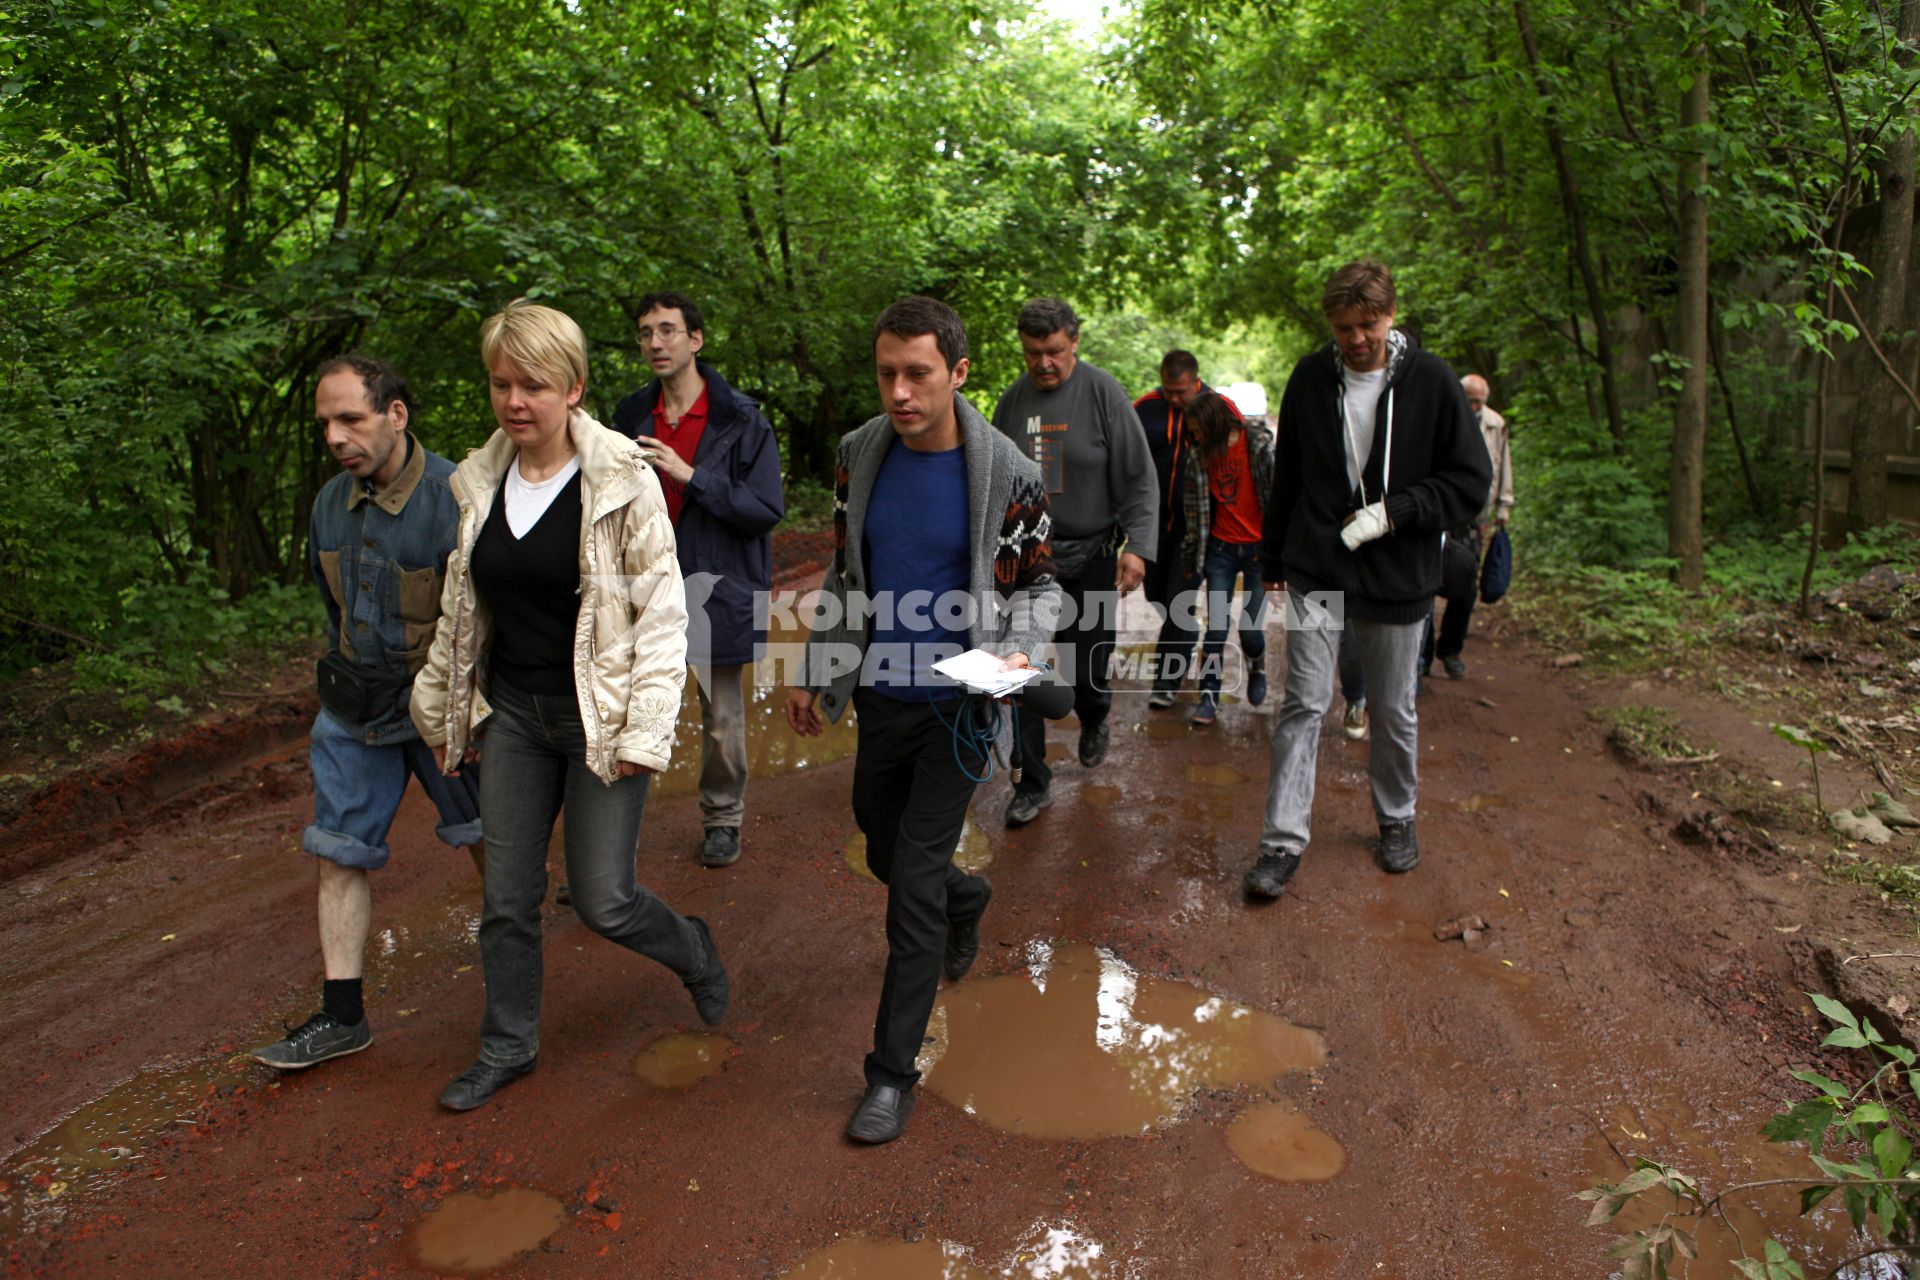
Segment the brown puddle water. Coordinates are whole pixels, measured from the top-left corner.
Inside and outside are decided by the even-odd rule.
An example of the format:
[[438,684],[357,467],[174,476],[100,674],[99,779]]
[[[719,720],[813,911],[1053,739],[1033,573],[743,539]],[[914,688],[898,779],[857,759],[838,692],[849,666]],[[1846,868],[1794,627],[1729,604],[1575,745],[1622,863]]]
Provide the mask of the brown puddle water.
[[1290,1104],[1278,1101],[1249,1108],[1228,1127],[1227,1143],[1242,1163],[1255,1172],[1281,1182],[1307,1182],[1332,1180],[1345,1170],[1348,1160],[1346,1150]]
[[731,1055],[733,1043],[727,1036],[710,1032],[684,1032],[667,1035],[650,1043],[638,1056],[635,1063],[635,1074],[647,1083],[661,1089],[686,1089],[723,1068]]
[[812,1253],[783,1275],[785,1280],[1111,1280],[1118,1274],[1100,1243],[1086,1239],[1069,1225],[1055,1226],[1037,1222],[1004,1265],[995,1269],[976,1263],[962,1246],[949,1241],[923,1240],[911,1243],[853,1237]]
[[1495,793],[1474,793],[1465,799],[1457,802],[1455,808],[1462,812],[1478,812],[1506,807],[1509,802],[1505,796]]
[[1055,947],[1041,942],[1030,944],[1027,971],[948,988],[940,998],[920,1065],[933,1092],[1000,1129],[1035,1137],[1082,1138],[1135,1135],[1175,1117],[1196,1089],[1270,1084],[1279,1075],[1320,1066],[1327,1058],[1321,1035],[1181,982],[1143,976],[1108,951],[1083,944]]
[[1187,781],[1198,785],[1223,788],[1237,786],[1250,780],[1248,775],[1229,765],[1212,765],[1188,764],[1183,767],[1183,774]]
[[[991,845],[969,815],[965,821],[959,843],[954,854],[954,864],[970,874],[983,870],[992,863],[994,854]],[[867,865],[867,844],[865,834],[856,831],[843,846],[843,859],[849,869],[866,881],[879,883]]]
[[560,1201],[546,1194],[528,1189],[509,1189],[493,1195],[466,1193],[449,1196],[415,1228],[414,1245],[419,1262],[428,1269],[473,1274],[502,1266],[519,1255],[537,1248],[563,1226],[567,1215]]

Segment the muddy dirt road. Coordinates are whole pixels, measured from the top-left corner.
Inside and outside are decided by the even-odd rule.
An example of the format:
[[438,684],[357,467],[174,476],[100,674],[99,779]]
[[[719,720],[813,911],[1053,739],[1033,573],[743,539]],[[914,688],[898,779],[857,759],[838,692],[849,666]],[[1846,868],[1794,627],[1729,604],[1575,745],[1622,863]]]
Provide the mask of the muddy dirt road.
[[[1092,772],[1068,760],[1075,724],[1055,726],[1056,803],[1030,828],[1003,830],[1004,777],[981,789],[964,852],[997,886],[976,970],[941,997],[925,1094],[903,1141],[874,1150],[845,1143],[883,961],[883,893],[849,862],[851,728],[803,747],[777,722],[778,689],[760,689],[744,858],[731,870],[702,871],[691,777],[698,722],[653,796],[640,855],[642,879],[713,926],[736,980],[731,1016],[709,1037],[671,976],[593,937],[565,908],[549,908],[542,1055],[537,1073],[468,1116],[438,1110],[437,1090],[473,1057],[481,991],[472,867],[431,838],[431,809],[410,793],[376,886],[369,1052],[284,1079],[235,1053],[309,1012],[317,985],[311,874],[297,841],[311,810],[303,742],[291,742],[105,839],[77,832],[72,853],[1,885],[0,1228],[11,1275],[373,1276],[487,1268],[528,1276],[1606,1276],[1605,1233],[1586,1228],[1575,1191],[1621,1172],[1620,1153],[1657,1155],[1717,1183],[1787,1171],[1757,1134],[1814,1034],[1792,892],[1717,848],[1678,845],[1648,808],[1686,783],[1621,765],[1588,714],[1591,687],[1547,669],[1546,654],[1480,636],[1465,681],[1433,680],[1422,704],[1421,868],[1391,880],[1373,867],[1364,753],[1331,718],[1322,742],[1315,844],[1283,902],[1250,908],[1238,887],[1259,831],[1272,700],[1259,709],[1231,702],[1210,731],[1120,695],[1110,760]],[[1789,1231],[1838,1252],[1842,1226],[1830,1215]],[[1437,940],[1438,925],[1474,915],[1489,927],[1469,940]],[[1729,1275],[1717,1237],[1693,1276]]]

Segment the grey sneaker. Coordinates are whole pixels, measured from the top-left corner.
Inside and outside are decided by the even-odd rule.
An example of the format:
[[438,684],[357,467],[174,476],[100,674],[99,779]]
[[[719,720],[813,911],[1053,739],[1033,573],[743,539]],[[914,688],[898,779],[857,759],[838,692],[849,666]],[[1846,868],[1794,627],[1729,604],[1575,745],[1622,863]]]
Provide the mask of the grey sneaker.
[[1052,804],[1050,789],[1037,793],[1015,791],[1005,811],[1004,822],[1006,827],[1011,828],[1023,826],[1033,821],[1038,815],[1040,810]]
[[728,866],[738,860],[741,851],[739,829],[731,827],[710,827],[705,830],[700,862],[704,867],[717,868]]
[[324,1011],[316,1013],[297,1029],[292,1029],[279,1041],[251,1050],[249,1056],[255,1061],[282,1070],[301,1070],[328,1060],[356,1053],[369,1047],[372,1041],[369,1021],[365,1018],[349,1027]]
[[702,1021],[708,1025],[717,1024],[725,1015],[730,997],[730,978],[720,958],[709,927],[701,917],[689,916],[688,920],[696,926],[702,939],[705,963],[699,977],[684,982]]
[[1159,710],[1170,709],[1176,704],[1176,695],[1173,690],[1161,689],[1156,689],[1150,697],[1147,703],[1148,709]]
[[472,1110],[488,1102],[499,1089],[530,1074],[537,1066],[537,1059],[532,1059],[510,1067],[500,1067],[478,1060],[447,1085],[438,1097],[439,1104],[446,1109],[459,1112]]
[[1396,874],[1408,872],[1418,865],[1420,858],[1414,822],[1410,821],[1403,823],[1381,825],[1377,860],[1384,871]]
[[1343,728],[1347,738],[1357,741],[1366,739],[1369,731],[1368,716],[1365,701],[1349,702],[1344,717]]
[[1244,888],[1247,895],[1254,898],[1277,899],[1282,895],[1285,886],[1299,866],[1301,859],[1299,854],[1262,853],[1244,876]]

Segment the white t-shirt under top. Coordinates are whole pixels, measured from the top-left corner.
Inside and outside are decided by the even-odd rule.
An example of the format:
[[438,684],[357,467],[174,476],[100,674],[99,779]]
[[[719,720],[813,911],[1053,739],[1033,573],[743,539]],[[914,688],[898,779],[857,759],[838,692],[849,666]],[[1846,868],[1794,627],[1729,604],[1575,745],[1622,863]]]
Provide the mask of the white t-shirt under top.
[[580,470],[577,455],[568,460],[565,466],[551,477],[538,483],[530,482],[523,477],[517,455],[510,469],[505,483],[506,516],[510,531],[516,539],[521,538],[538,522],[573,475]]
[[1386,372],[1385,368],[1363,374],[1347,368],[1342,370],[1345,381],[1344,411],[1345,415],[1347,471],[1350,487],[1359,487],[1362,475],[1373,451],[1376,415],[1380,397],[1385,388]]

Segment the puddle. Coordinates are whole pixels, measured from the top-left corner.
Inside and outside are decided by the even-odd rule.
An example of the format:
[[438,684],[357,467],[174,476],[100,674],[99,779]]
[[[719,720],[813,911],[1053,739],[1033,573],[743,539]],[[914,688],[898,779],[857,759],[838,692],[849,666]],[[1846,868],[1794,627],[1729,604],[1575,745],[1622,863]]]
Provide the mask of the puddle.
[[1268,1084],[1281,1074],[1316,1067],[1327,1058],[1321,1035],[1181,982],[1143,976],[1108,951],[1090,946],[1033,943],[1029,949],[1027,970],[950,988],[940,998],[920,1065],[933,1092],[997,1128],[1036,1137],[1079,1138],[1134,1135],[1175,1118],[1196,1089]]
[[1154,713],[1152,718],[1138,722],[1135,727],[1136,731],[1142,733],[1150,740],[1159,742],[1184,740],[1193,731],[1186,718],[1191,712],[1191,707],[1183,704],[1176,704],[1174,708]]
[[1226,788],[1236,786],[1249,781],[1248,775],[1229,765],[1212,765],[1188,764],[1183,767],[1183,774],[1188,781],[1197,785]]
[[964,1247],[952,1242],[924,1239],[913,1243],[856,1238],[845,1240],[809,1255],[784,1275],[785,1280],[1112,1280],[1118,1274],[1100,1243],[1086,1239],[1069,1225],[1055,1226],[1037,1222],[1004,1265],[997,1268],[977,1263]]
[[413,1236],[418,1261],[429,1269],[466,1274],[490,1270],[540,1246],[565,1223],[566,1211],[559,1201],[544,1193],[526,1189],[510,1189],[490,1196],[470,1193],[451,1195],[421,1221]]
[[1345,1170],[1348,1158],[1341,1144],[1320,1129],[1289,1103],[1281,1102],[1251,1107],[1231,1124],[1227,1133],[1228,1145],[1246,1167],[1266,1177],[1283,1182],[1311,1182],[1331,1180]]
[[1474,793],[1465,799],[1457,802],[1455,808],[1461,812],[1478,812],[1506,807],[1509,802],[1505,796],[1495,793]]
[[[969,874],[980,872],[992,864],[994,854],[986,836],[975,824],[970,814],[965,821],[959,843],[954,854],[954,863]],[[867,846],[865,834],[857,831],[843,845],[843,859],[850,870],[868,882],[879,883],[867,866]]]
[[667,1035],[650,1043],[635,1059],[635,1074],[647,1083],[661,1089],[686,1089],[723,1068],[730,1057],[734,1046],[729,1037],[713,1032],[685,1032]]
[[1080,801],[1108,812],[1118,813],[1127,802],[1127,793],[1120,787],[1102,783],[1083,784],[1077,791],[1076,796]]

